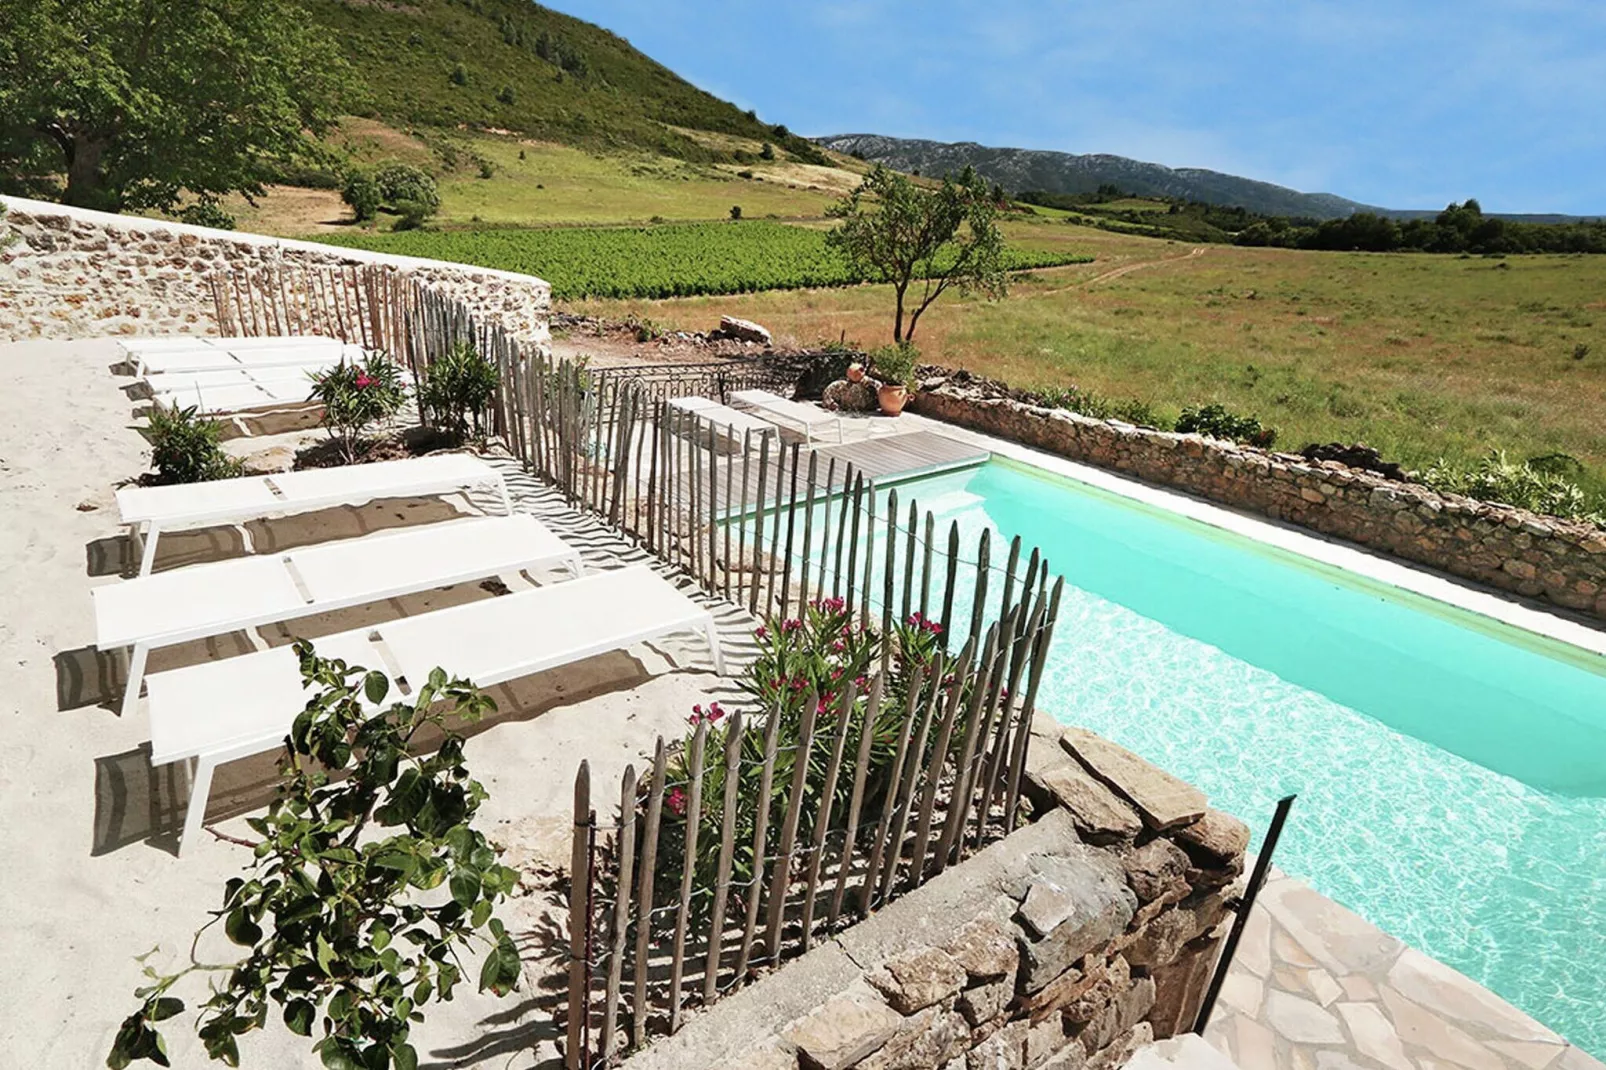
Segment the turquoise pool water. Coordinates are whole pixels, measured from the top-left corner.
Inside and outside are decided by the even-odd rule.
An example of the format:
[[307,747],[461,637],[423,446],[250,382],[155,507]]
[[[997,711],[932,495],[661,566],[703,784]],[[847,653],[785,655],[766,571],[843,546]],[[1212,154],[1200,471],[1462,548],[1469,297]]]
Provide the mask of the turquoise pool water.
[[1198,785],[1219,805],[1263,831],[1278,796],[1299,793],[1276,863],[1392,933],[1474,978],[1586,1050],[1606,1057],[1606,658],[1516,632],[1444,605],[1363,581],[1203,525],[1022,466],[996,461],[975,470],[899,487],[904,510],[911,495],[939,515],[939,531],[957,519],[968,548],[984,529],[1040,547],[1068,583],[1039,704],[1063,721],[1083,724]]

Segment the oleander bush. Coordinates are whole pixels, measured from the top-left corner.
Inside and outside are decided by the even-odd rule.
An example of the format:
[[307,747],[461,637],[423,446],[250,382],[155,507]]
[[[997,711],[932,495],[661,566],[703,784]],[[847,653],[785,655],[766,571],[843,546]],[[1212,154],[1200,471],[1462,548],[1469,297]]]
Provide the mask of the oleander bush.
[[1551,454],[1518,462],[1508,458],[1504,451],[1493,451],[1474,466],[1456,465],[1442,458],[1420,475],[1422,482],[1436,490],[1463,495],[1480,500],[1511,505],[1539,513],[1586,521],[1606,527],[1606,500],[1588,495],[1574,479],[1582,467],[1575,459],[1563,454]]
[[166,409],[158,406],[150,409],[148,433],[152,446],[152,464],[155,470],[153,482],[161,484],[190,483],[233,477],[242,474],[242,461],[227,454],[220,448],[221,425],[199,414],[196,407]]
[[324,405],[323,423],[346,463],[355,463],[371,446],[373,432],[397,415],[405,403],[406,393],[400,368],[382,351],[374,351],[362,362],[343,362],[314,377],[311,398]]
[[419,407],[435,427],[461,441],[471,438],[483,438],[499,382],[498,371],[494,364],[466,343],[461,343],[428,366],[419,390]]

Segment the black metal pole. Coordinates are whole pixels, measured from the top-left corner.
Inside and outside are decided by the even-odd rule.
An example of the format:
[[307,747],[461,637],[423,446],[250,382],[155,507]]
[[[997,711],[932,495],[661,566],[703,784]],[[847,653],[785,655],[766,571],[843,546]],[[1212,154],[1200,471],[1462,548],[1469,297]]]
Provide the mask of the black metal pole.
[[1245,895],[1225,944],[1214,975],[1208,988],[1192,1031],[1202,1035],[1208,1025],[1216,1001],[1232,962],[1256,899],[1270,867],[1272,857],[1296,795],[1289,795],[1279,800],[1272,820],[1246,889]]

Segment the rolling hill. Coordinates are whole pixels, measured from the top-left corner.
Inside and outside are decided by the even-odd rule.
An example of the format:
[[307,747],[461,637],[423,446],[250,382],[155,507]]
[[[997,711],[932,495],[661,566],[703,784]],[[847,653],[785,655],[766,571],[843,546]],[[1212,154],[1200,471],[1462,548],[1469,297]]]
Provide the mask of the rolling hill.
[[732,154],[695,135],[699,132],[772,142],[807,160],[820,154],[812,144],[694,86],[605,29],[524,0],[302,0],[311,17],[330,32],[354,70],[351,111],[392,125],[505,130],[535,138],[594,149],[639,149],[691,160],[727,159]]

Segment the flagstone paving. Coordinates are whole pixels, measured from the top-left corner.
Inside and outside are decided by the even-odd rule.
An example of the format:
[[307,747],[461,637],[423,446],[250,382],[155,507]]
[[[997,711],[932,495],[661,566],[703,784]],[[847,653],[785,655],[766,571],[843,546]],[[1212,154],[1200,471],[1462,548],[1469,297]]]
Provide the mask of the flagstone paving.
[[1409,947],[1295,879],[1274,872],[1263,886],[1205,1036],[1243,1070],[1606,1070],[1603,1064],[1468,978]]

